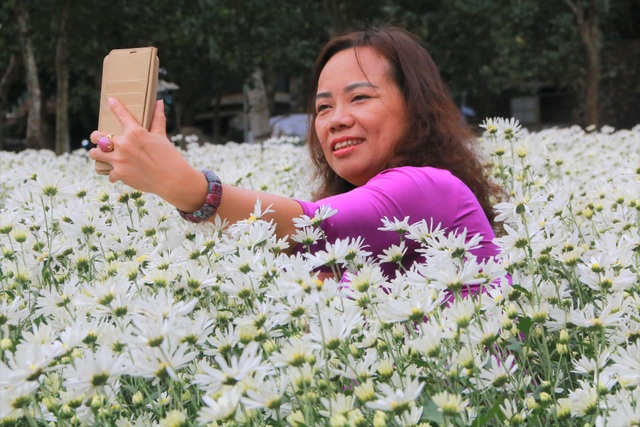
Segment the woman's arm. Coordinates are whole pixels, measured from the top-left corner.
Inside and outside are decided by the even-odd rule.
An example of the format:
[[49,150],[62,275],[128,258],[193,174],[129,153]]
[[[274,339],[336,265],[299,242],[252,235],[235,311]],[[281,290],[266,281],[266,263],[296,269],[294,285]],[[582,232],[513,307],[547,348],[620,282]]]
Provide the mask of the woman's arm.
[[[166,120],[162,101],[157,101],[150,132],[140,126],[122,104],[115,99],[109,99],[110,107],[124,127],[124,135],[113,136],[114,150],[110,152],[104,152],[95,147],[88,153],[92,159],[108,163],[113,167],[108,176],[111,183],[119,181],[138,190],[155,194],[182,211],[191,212],[201,209],[207,194],[207,181],[202,172],[192,167],[169,140],[166,136]],[[222,200],[216,214],[232,223],[249,217],[257,200],[261,200],[263,208],[270,206],[273,211],[262,218],[268,220],[273,219],[276,225],[276,236],[282,238],[295,232],[293,218],[300,216],[303,212],[299,203],[292,199],[223,184]],[[91,135],[91,142],[96,143],[105,133],[94,131]]]

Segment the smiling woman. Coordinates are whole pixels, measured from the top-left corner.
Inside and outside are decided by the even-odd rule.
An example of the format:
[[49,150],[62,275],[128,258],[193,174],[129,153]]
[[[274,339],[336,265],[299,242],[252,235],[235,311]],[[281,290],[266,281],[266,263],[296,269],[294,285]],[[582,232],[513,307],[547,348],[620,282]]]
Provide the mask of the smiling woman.
[[[235,187],[224,183],[211,171],[199,171],[191,167],[166,137],[162,103],[157,103],[151,132],[139,127],[119,100],[111,99],[110,106],[123,125],[125,134],[113,136],[113,150],[106,152],[95,147],[90,153],[91,158],[113,165],[108,178],[113,182],[120,180],[137,189],[157,194],[177,208],[185,219],[196,222],[212,219],[216,214],[232,223],[247,218],[258,201],[272,209],[262,219],[275,221],[277,237],[291,236],[296,230],[294,220],[303,215],[313,218],[323,205],[338,211],[320,225],[329,243],[348,238],[361,238],[375,258],[382,256],[389,247],[400,244],[402,238],[395,231],[381,228],[382,220],[396,218],[412,223],[423,221],[441,227],[447,233],[466,235],[469,242],[476,235],[482,235],[469,251],[482,261],[497,255],[492,227],[493,215],[490,198],[500,190],[484,177],[481,162],[476,153],[474,136],[460,118],[460,113],[451,99],[430,56],[413,36],[400,29],[386,27],[347,33],[330,40],[321,51],[314,67],[309,109],[313,124],[308,138],[311,155],[320,184],[313,202],[296,200]],[[399,264],[406,268],[423,259],[416,243],[407,245],[384,270],[391,278]],[[289,252],[301,252],[306,248],[302,245],[291,245]],[[90,137],[95,144],[104,135],[96,131]]]
[[316,136],[326,161],[331,169],[339,176],[355,186],[362,186],[384,169],[386,165],[394,156],[394,149],[407,137],[408,117],[404,100],[395,82],[391,80],[389,63],[374,48],[366,46],[341,51],[333,56],[324,67],[319,77],[315,111],[315,128]]

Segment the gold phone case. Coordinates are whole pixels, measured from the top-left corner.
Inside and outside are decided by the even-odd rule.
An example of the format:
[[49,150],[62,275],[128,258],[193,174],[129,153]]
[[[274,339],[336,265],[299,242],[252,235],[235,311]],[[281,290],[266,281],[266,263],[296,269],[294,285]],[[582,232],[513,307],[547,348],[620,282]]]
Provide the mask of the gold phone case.
[[[102,80],[99,116],[98,130],[108,134],[119,135],[123,133],[124,129],[109,107],[107,100],[110,96],[119,99],[141,126],[150,129],[156,97],[158,76],[159,61],[156,47],[141,47],[143,48],[119,49],[114,49],[104,58]],[[96,162],[96,172],[105,176],[113,168],[108,163]]]

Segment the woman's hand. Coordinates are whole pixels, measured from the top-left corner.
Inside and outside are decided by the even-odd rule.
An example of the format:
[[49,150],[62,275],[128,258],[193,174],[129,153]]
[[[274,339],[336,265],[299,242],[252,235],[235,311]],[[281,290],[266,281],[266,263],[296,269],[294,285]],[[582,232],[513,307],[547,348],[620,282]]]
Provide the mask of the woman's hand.
[[[89,155],[92,159],[108,163],[113,167],[108,176],[111,182],[120,181],[138,190],[156,194],[177,208],[186,212],[192,212],[201,208],[205,201],[208,184],[202,172],[193,168],[166,137],[166,122],[162,101],[157,101],[150,131],[141,127],[121,103],[114,99],[109,99],[109,106],[124,128],[123,135],[113,136],[113,150],[105,153],[98,148],[90,150]],[[262,201],[262,207],[270,206],[274,212],[265,215],[263,219],[276,221],[276,235],[280,238],[290,235],[295,229],[292,219],[303,214],[302,206],[293,199],[259,192],[223,184],[222,200],[217,212],[220,217],[232,223],[249,217],[258,199]],[[106,133],[95,131],[89,136],[95,145]],[[287,251],[294,250],[292,245]]]
[[[92,159],[110,164],[112,168],[109,174],[109,182],[121,181],[125,184],[141,191],[155,193],[179,209],[189,212],[199,209],[202,205],[206,195],[207,183],[202,173],[191,166],[166,136],[166,120],[163,101],[156,101],[150,132],[137,123],[135,119],[117,99],[109,98],[109,106],[124,128],[124,133],[113,137],[113,151],[104,152],[97,148],[90,150],[89,155]],[[89,138],[96,145],[99,138],[105,136],[104,132],[94,131]]]

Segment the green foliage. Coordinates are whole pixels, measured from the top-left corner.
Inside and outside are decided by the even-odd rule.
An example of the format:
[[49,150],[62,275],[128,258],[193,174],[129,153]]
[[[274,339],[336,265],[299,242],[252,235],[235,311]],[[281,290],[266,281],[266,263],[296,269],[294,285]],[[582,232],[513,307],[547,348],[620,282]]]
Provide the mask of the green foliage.
[[[236,91],[256,67],[260,67],[269,79],[278,74],[305,78],[320,45],[332,35],[347,29],[382,23],[394,23],[404,26],[422,38],[454,93],[499,94],[506,90],[533,91],[541,84],[557,87],[571,87],[579,83],[584,60],[575,17],[565,2],[554,0],[423,0],[372,0],[300,2],[293,0],[218,0],[133,2],[124,0],[100,1],[50,0],[26,3],[31,15],[31,25],[45,104],[54,98],[56,81],[54,64],[61,5],[70,1],[70,34],[71,68],[69,110],[75,140],[91,131],[97,119],[98,91],[103,57],[110,49],[137,46],[154,45],[159,48],[161,64],[180,87],[178,95],[186,121],[197,112],[210,109],[212,100],[221,94]],[[605,45],[616,37],[638,37],[638,7],[630,0],[599,3]],[[11,53],[19,51],[18,35],[13,14],[17,0],[4,0],[0,6],[0,74],[6,69]],[[11,91],[8,109],[25,95],[21,89]],[[613,76],[616,70],[603,70]],[[48,115],[51,121],[53,113],[50,109]]]
[[580,63],[578,40],[571,12],[559,2],[545,2],[498,0],[453,0],[448,2],[430,1],[418,6],[413,1],[398,1],[389,11],[398,17],[398,21],[424,38],[426,46],[454,91],[468,90],[481,93],[486,92],[499,93],[509,88],[516,88],[524,91],[531,90],[541,83],[548,83],[564,86],[575,80],[577,70],[576,65]]

